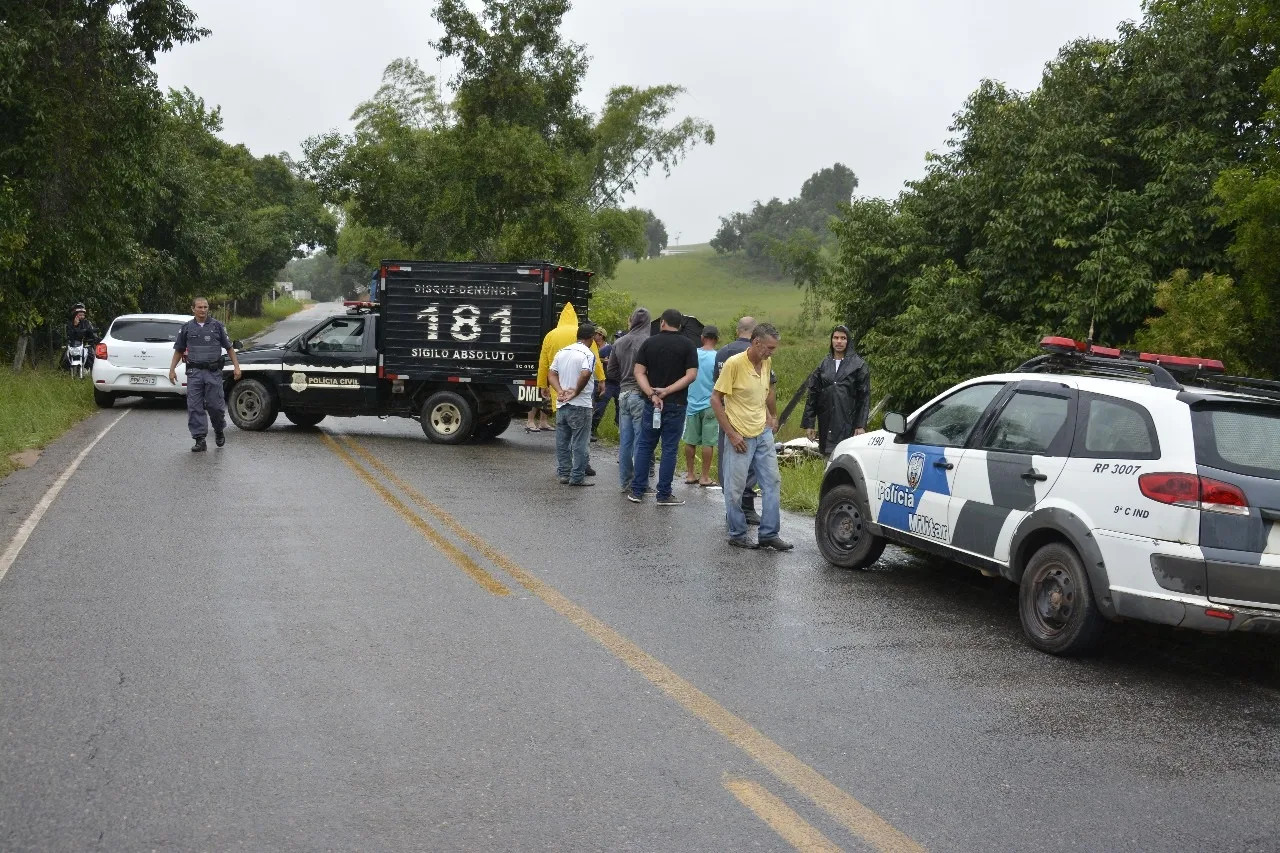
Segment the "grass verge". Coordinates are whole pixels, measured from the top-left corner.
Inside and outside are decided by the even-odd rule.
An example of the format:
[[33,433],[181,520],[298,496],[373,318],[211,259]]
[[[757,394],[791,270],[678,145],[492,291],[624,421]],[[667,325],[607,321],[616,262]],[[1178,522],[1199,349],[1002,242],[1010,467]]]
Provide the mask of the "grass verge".
[[272,324],[285,319],[310,304],[296,300],[291,297],[280,297],[273,302],[264,301],[262,315],[258,317],[232,317],[225,323],[229,336],[234,340],[244,340],[259,334]]
[[10,455],[29,448],[42,448],[95,410],[92,394],[92,385],[88,379],[76,380],[66,373],[44,368],[13,373],[6,371],[0,376],[0,477],[6,476],[17,467],[9,459]]

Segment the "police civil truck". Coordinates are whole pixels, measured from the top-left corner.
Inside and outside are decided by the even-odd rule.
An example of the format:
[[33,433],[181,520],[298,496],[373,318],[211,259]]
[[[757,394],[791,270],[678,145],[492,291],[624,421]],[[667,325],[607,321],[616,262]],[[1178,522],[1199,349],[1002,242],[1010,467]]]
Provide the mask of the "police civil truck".
[[419,419],[428,440],[445,445],[496,437],[506,430],[512,420],[541,399],[536,383],[542,341],[568,302],[584,320],[588,309],[590,273],[544,261],[525,263],[456,263],[432,261],[382,261],[368,301],[347,303],[345,312],[329,317],[284,345],[252,347],[239,353],[243,378],[235,380],[230,365],[225,368],[229,415],[240,430],[264,430],[281,414],[298,426],[314,426],[328,416],[399,416]]
[[848,438],[836,447],[823,479],[816,523],[817,544],[829,563],[863,569],[876,561],[888,540],[928,551],[1018,584],[1022,628],[1033,645],[1052,654],[1083,653],[1096,643],[1106,622],[1133,619],[1209,631],[1280,632],[1280,383],[1227,375],[1215,360],[1123,351],[1046,337],[1043,354],[1010,373],[978,377],[956,385],[909,416],[890,412],[882,430]]

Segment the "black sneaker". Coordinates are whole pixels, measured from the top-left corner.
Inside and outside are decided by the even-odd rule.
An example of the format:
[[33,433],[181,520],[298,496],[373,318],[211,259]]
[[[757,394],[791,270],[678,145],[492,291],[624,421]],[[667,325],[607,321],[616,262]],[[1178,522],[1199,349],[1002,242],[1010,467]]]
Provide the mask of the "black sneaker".
[[571,486],[584,487],[594,486],[596,484],[593,482],[584,480],[579,482],[574,482],[570,481],[569,484]]
[[207,448],[205,437],[201,436],[196,438],[193,447],[191,448],[191,452],[205,452]]
[[570,478],[567,476],[558,477],[558,483],[566,485],[570,483]]
[[671,495],[664,498],[659,498],[655,501],[658,506],[677,506],[685,504],[684,500]]
[[215,445],[218,447],[222,447],[226,444],[225,432],[223,431],[215,431]]
[[586,467],[585,476],[596,476],[596,472],[594,468],[589,465]]
[[757,544],[744,535],[739,537],[732,537],[728,539],[728,543],[732,546],[745,549],[757,549]]
[[634,503],[643,503],[643,498],[634,494],[634,493],[629,491],[626,496],[628,500]]
[[744,510],[745,519],[747,524],[751,526],[759,526],[762,520],[759,514],[753,509],[748,510]]
[[770,538],[760,539],[757,546],[762,549],[771,549],[777,551],[788,551],[793,549],[794,545],[777,536]]

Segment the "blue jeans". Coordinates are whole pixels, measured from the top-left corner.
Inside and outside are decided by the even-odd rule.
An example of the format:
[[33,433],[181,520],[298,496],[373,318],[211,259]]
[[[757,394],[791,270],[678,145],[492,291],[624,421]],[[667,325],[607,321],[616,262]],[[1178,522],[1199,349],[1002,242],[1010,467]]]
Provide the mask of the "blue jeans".
[[593,409],[589,407],[564,405],[557,410],[556,419],[556,440],[557,476],[562,479],[566,477],[573,483],[579,483],[584,481],[588,464],[589,441]]
[[[619,454],[618,458],[620,482],[620,487],[627,490],[631,487],[634,474],[637,439],[640,433],[644,415],[645,401],[638,390],[629,390],[621,393],[616,408],[619,413]],[[647,472],[648,464],[644,466]]]
[[654,408],[651,402],[645,401],[641,427],[636,443],[635,458],[643,463],[636,466],[631,486],[633,496],[642,497],[649,485],[649,464],[656,445],[661,441],[661,452],[656,489],[656,498],[661,500],[672,496],[672,482],[676,467],[678,447],[683,433],[687,405],[665,402],[661,412],[661,429],[653,429],[652,424]]
[[758,536],[761,540],[776,537],[780,534],[780,482],[773,431],[767,427],[760,436],[746,439],[746,452],[740,453],[727,442],[724,455],[721,459],[722,470],[725,471],[723,485],[729,536],[733,538],[745,536],[748,529],[741,499],[749,471],[753,468],[762,491],[762,515]]

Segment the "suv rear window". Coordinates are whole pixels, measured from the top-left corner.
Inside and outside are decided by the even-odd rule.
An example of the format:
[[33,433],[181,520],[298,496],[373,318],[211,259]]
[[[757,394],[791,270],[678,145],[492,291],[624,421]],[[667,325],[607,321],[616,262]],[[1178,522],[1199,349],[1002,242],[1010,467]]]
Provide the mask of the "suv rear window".
[[173,343],[181,326],[178,322],[161,320],[123,319],[114,322],[111,327],[109,333],[115,339],[126,342],[151,343]]
[[1197,462],[1203,465],[1245,475],[1280,480],[1280,407],[1226,404],[1193,408],[1192,416]]

